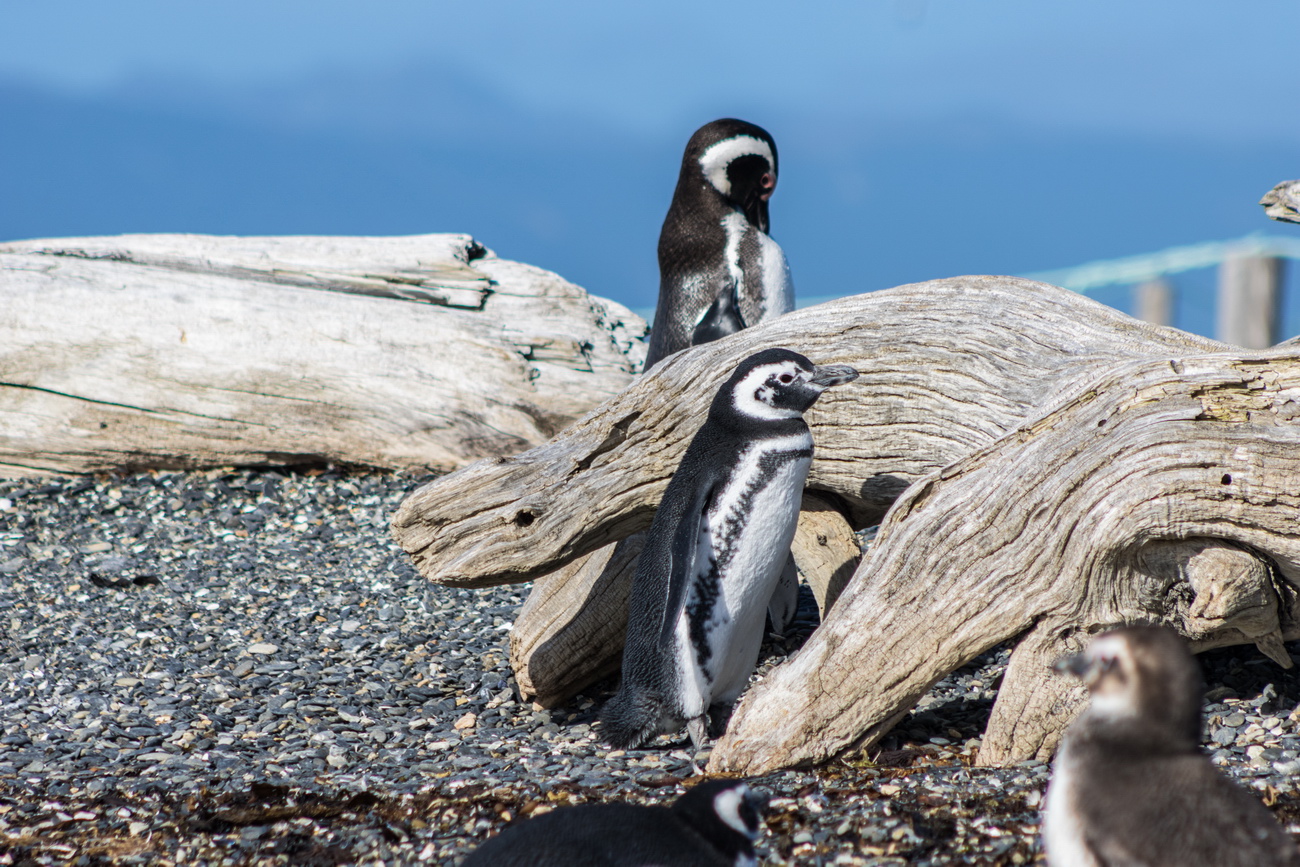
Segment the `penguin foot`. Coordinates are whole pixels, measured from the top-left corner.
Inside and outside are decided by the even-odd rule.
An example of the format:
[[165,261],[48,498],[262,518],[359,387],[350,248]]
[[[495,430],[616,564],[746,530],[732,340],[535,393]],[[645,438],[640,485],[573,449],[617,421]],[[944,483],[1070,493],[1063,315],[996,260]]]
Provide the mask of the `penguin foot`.
[[665,716],[662,702],[648,690],[624,684],[602,709],[600,717],[606,742],[619,749],[630,749],[637,748],[656,735],[664,732],[663,721]]
[[709,718],[706,713],[689,720],[686,727],[694,748],[697,752],[703,748],[707,741],[707,734]]

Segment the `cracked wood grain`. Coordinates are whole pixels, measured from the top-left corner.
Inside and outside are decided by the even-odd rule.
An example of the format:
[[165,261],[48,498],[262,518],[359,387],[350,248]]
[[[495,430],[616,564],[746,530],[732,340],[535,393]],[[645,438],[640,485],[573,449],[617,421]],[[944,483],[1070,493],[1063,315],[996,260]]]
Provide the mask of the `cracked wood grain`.
[[323,463],[448,471],[482,458],[534,447],[631,382],[644,354],[645,323],[633,314],[541,269],[497,258],[467,235],[438,235],[385,238],[276,237],[234,238],[188,235],[141,235],[0,243],[0,476],[235,465]]
[[[860,371],[859,380],[828,393],[807,415],[816,445],[808,486],[837,495],[859,527],[877,520],[910,483],[990,443],[1101,370],[1151,355],[1170,357],[1221,350],[1225,345],[1172,329],[1147,325],[1066,290],[1011,277],[961,277],[895,288],[799,310],[715,342],[676,354],[545,444],[514,456],[478,462],[415,491],[402,505],[393,522],[394,536],[430,580],[465,587],[536,580],[581,556],[647,527],[669,478],[720,384],[740,360],[761,348],[786,345],[819,363],[848,363]],[[574,596],[571,607],[581,607],[586,597]]]

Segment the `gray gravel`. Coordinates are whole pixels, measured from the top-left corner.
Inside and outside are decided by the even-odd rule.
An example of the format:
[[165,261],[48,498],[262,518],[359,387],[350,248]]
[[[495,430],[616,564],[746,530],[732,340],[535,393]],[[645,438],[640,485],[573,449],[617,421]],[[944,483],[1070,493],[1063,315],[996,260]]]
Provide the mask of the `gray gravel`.
[[[422,479],[399,475],[225,470],[47,482],[0,482],[0,864],[451,863],[511,818],[572,803],[615,798],[650,803],[671,801],[691,778],[685,739],[664,739],[647,751],[611,751],[600,743],[595,711],[614,685],[606,682],[555,712],[518,702],[506,657],[508,632],[526,588],[475,591],[428,587],[388,538],[387,524],[397,504]],[[969,768],[1006,659],[998,649],[939,683],[872,756],[811,771],[779,772],[755,781],[775,796],[760,854],[768,864],[1024,864],[1036,859],[1037,810],[1049,770],[1039,762],[997,771]],[[1300,768],[1300,680],[1247,647],[1204,655],[1210,688],[1206,738],[1216,763],[1270,800],[1288,823],[1300,817],[1295,775]],[[794,647],[769,644],[762,672]]]

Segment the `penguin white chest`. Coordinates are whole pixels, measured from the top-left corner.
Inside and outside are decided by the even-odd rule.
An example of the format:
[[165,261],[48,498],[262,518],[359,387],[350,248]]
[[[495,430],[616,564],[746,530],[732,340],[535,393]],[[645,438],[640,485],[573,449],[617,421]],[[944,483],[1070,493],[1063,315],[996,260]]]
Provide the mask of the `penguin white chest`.
[[719,492],[700,527],[696,559],[696,573],[678,626],[681,669],[690,711],[701,713],[712,704],[733,700],[743,689],[756,662],[768,603],[788,556],[797,521],[801,495],[811,461],[812,436],[806,434],[771,440],[761,440],[748,446],[726,486]]
[[1081,821],[1074,804],[1073,763],[1068,746],[1064,746],[1053,767],[1052,778],[1047,791],[1042,830],[1044,846],[1050,867],[1101,867],[1087,846]]
[[739,212],[728,214],[722,221],[725,237],[724,258],[728,275],[737,288],[737,294],[747,323],[753,324],[764,319],[784,314],[794,309],[794,289],[787,259],[781,247],[769,236],[754,226]]

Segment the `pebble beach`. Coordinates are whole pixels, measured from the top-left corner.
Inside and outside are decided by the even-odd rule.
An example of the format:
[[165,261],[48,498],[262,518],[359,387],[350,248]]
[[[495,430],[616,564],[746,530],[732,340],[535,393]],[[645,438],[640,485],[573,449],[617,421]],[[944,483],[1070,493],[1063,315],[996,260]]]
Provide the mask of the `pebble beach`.
[[[509,630],[529,588],[454,589],[429,585],[390,539],[387,525],[401,499],[429,477],[316,468],[301,470],[225,470],[0,482],[0,865],[452,864],[511,820],[571,804],[599,801],[670,802],[694,781],[686,735],[634,751],[609,750],[601,741],[596,712],[616,684],[600,683],[562,707],[546,711],[519,699],[508,663]],[[1009,650],[997,647],[940,682],[882,743],[868,753],[816,768],[777,772],[751,781],[773,796],[759,858],[768,864],[1015,865],[1039,862],[1038,810],[1051,769],[1041,761],[998,770],[972,766]],[[1205,746],[1217,765],[1252,790],[1300,837],[1300,679],[1246,645],[1202,654],[1207,683]],[[772,640],[756,678],[794,651],[797,641]]]

